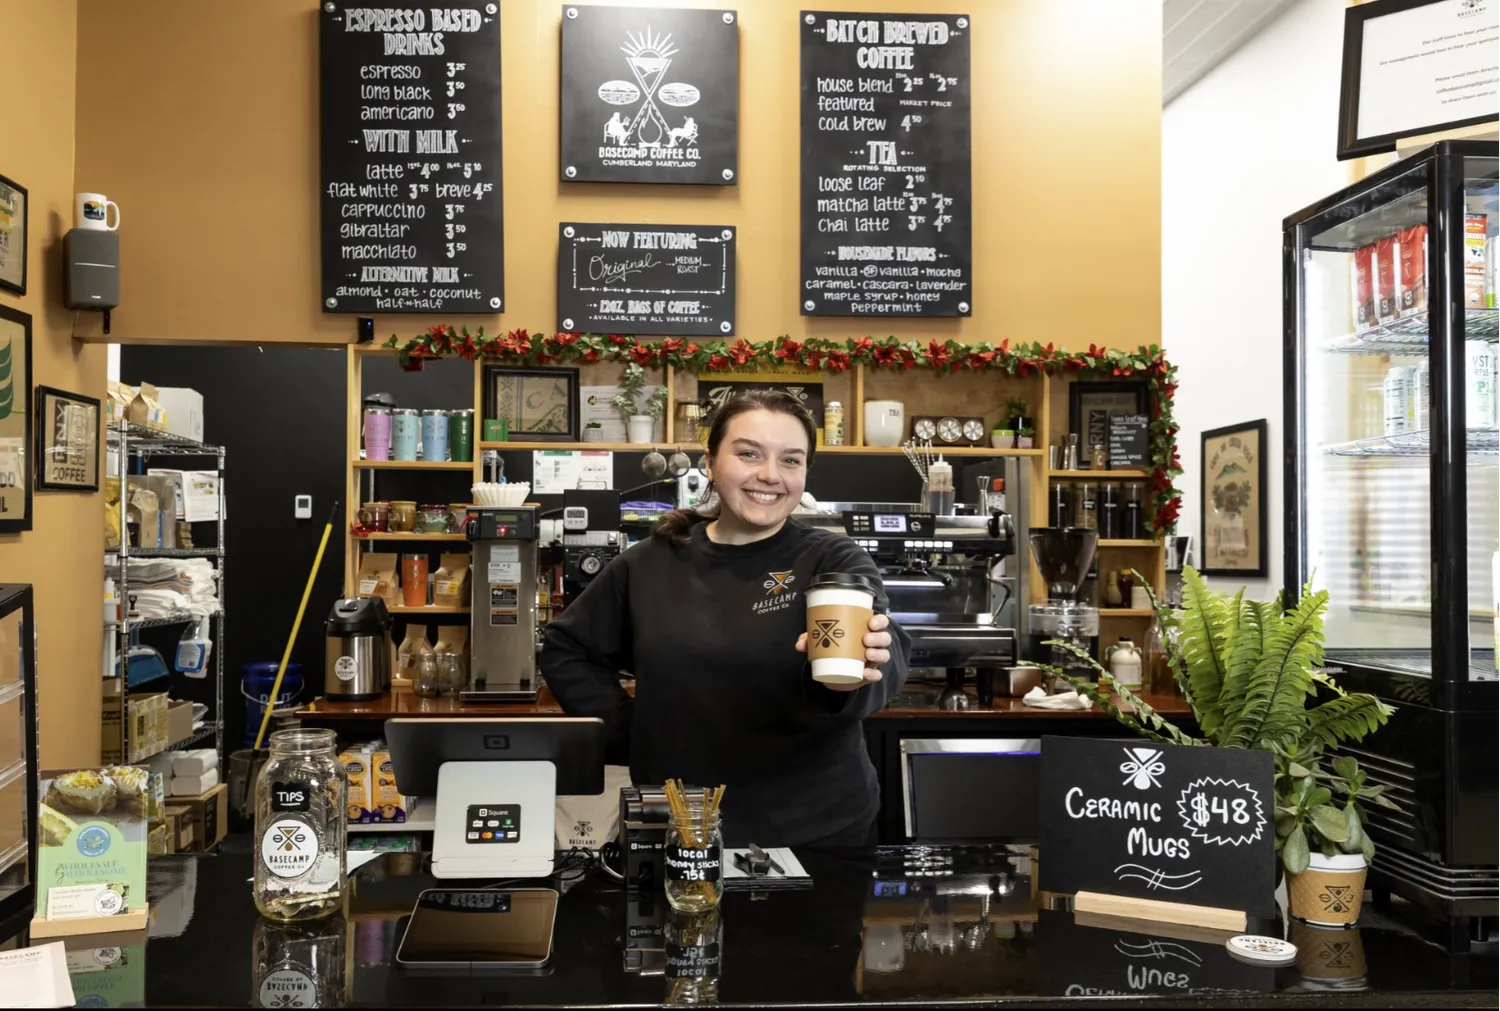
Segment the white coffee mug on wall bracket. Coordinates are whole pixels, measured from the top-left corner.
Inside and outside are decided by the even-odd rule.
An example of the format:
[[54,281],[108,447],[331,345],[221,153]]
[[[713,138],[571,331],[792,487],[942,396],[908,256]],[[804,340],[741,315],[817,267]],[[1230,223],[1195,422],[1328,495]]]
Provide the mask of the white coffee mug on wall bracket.
[[[75,202],[75,227],[83,229],[98,230],[118,230],[120,223],[120,207],[114,202],[109,200],[105,195],[97,193],[78,193]],[[113,224],[108,224],[109,212],[112,208],[114,220]]]

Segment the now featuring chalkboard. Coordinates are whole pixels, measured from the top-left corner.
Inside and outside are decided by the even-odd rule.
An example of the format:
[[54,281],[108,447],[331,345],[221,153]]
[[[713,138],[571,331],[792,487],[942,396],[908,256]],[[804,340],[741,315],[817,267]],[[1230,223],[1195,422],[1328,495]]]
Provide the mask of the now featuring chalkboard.
[[733,334],[735,313],[735,228],[721,225],[615,224],[564,222],[560,227],[557,279],[558,329],[571,332],[627,332],[639,334],[682,336],[724,336]]
[[332,2],[320,5],[321,252],[323,310],[347,313],[498,313],[504,308],[503,224],[501,190],[501,53],[498,3],[452,0],[439,8],[392,0],[378,9]]
[[1149,417],[1145,415],[1123,415],[1113,414],[1108,417],[1109,430],[1108,449],[1110,467],[1118,469],[1142,468],[1147,466],[1150,458],[1150,444]]
[[1042,746],[1040,786],[1041,889],[1062,893],[1091,892],[1235,910],[1262,917],[1273,916],[1275,883],[1273,759],[1269,751],[1165,745],[1139,739],[1115,740],[1045,737]]
[[666,183],[730,185],[738,183],[739,52],[737,14],[730,10],[675,9],[571,5],[563,7],[561,59],[560,170],[563,181]]

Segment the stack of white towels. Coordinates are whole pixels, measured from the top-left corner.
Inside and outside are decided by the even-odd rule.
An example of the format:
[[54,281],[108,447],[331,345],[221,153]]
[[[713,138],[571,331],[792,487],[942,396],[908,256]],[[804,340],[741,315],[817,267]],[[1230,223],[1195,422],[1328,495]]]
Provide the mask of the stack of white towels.
[[166,752],[151,759],[151,771],[160,773],[166,786],[165,792],[168,797],[196,797],[216,787],[220,783],[217,752],[211,748]]
[[144,618],[170,617],[186,611],[201,614],[217,613],[219,606],[217,594],[217,571],[208,559],[151,559],[134,561],[129,566],[127,591],[133,600],[136,611]]

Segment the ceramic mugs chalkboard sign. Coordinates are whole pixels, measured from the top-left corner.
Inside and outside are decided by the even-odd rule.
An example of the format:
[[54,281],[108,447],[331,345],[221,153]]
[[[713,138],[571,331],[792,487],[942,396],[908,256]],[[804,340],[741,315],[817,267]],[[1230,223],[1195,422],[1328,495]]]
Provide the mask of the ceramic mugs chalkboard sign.
[[1041,786],[1041,889],[1063,893],[1090,892],[1243,911],[1251,916],[1273,916],[1275,882],[1273,760],[1270,752],[1244,749],[1165,745],[1144,739],[1112,740],[1046,737],[1042,741]]
[[560,118],[560,173],[566,182],[629,182],[730,185],[738,182],[739,53],[737,12],[730,10],[676,9],[573,5],[563,7]]

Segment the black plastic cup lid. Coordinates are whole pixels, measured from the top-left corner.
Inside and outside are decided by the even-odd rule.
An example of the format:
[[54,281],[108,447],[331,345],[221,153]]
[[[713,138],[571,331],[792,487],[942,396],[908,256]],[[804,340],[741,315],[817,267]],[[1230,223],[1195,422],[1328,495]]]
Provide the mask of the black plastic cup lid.
[[844,573],[829,573],[817,576],[808,588],[808,592],[821,589],[844,589],[864,591],[873,595],[877,593],[877,587],[874,581],[863,575]]

